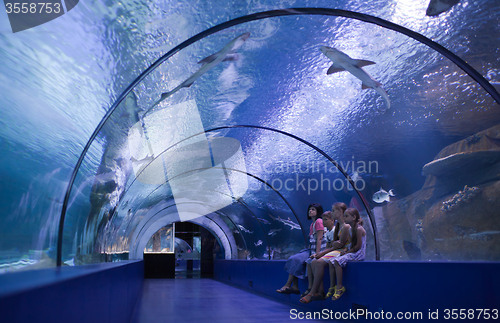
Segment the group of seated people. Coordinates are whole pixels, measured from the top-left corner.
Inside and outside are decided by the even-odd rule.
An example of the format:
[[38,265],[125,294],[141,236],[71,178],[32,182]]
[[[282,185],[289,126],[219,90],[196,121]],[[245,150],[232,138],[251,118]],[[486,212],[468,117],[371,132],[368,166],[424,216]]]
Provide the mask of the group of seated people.
[[[330,297],[334,300],[339,299],[346,291],[342,284],[343,270],[347,262],[364,260],[366,247],[366,232],[363,227],[363,222],[358,211],[354,208],[348,208],[343,202],[337,202],[332,207],[332,211],[323,212],[322,205],[315,203],[308,206],[308,219],[312,219],[309,235],[310,248],[304,249],[287,260],[285,269],[289,274],[286,284],[276,292],[288,294],[300,294],[298,286],[298,279],[304,279],[307,269],[308,289],[301,296],[300,302],[307,303],[317,300],[323,300]],[[330,275],[330,287],[325,296],[325,289],[323,285],[324,270],[328,264]]]

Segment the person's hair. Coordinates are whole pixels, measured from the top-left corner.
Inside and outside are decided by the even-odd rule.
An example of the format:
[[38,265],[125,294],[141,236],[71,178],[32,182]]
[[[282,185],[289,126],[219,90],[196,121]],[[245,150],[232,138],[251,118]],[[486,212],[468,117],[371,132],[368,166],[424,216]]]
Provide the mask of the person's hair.
[[324,212],[322,206],[320,204],[316,203],[312,203],[308,206],[307,213],[307,219],[309,219],[310,221],[311,217],[309,215],[309,211],[311,208],[315,208],[316,210],[316,218],[320,217]]
[[[332,210],[337,209],[342,211],[342,217],[347,208],[347,206],[345,203],[341,202],[337,202],[333,204],[332,209]],[[339,234],[340,230],[340,226],[337,221],[337,225],[335,226],[334,235],[334,241],[336,241],[340,239]]]
[[357,209],[353,208],[348,208],[344,213],[344,214],[348,214],[353,216],[354,218],[353,224],[351,225],[352,237],[351,242],[351,246],[356,246],[357,242],[357,229],[358,225],[363,225],[363,222]]
[[322,215],[322,217],[326,217],[332,220],[333,220],[333,212],[329,211],[325,211]]

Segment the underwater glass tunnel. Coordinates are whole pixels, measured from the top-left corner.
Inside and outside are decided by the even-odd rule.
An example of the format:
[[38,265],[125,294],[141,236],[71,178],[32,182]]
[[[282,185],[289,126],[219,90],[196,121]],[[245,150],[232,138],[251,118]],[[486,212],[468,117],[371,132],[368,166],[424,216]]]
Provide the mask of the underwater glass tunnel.
[[429,0],[323,1],[242,1],[232,2],[182,1],[123,1],[119,2],[81,1],[63,15],[45,24],[15,33],[11,32],[7,12],[0,18],[0,106],[2,110],[0,176],[0,274],[48,267],[140,259],[154,234],[176,222],[193,222],[215,235],[225,259],[283,260],[305,247],[310,224],[306,210],[310,203],[319,203],[328,211],[337,200],[360,210],[368,233],[367,260],[457,261],[500,261],[500,95],[495,88],[500,82],[500,1],[462,0],[438,16],[425,15]]

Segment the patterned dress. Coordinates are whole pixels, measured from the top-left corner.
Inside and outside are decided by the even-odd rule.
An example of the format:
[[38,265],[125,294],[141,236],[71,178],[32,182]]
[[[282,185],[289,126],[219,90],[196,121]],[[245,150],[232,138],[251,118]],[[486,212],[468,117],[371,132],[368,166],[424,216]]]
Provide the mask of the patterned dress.
[[[342,251],[348,250],[347,247],[350,240],[350,236],[348,236],[347,240],[343,248],[337,249],[330,252],[326,254],[323,257],[319,258],[327,262],[330,261],[331,261],[331,259],[339,256]],[[345,228],[343,226],[339,231],[339,238],[342,234],[342,230]]]
[[[321,221],[322,226],[322,219],[320,218],[311,224],[310,231],[314,232],[309,236],[310,240],[310,247],[302,250],[297,254],[290,256],[287,261],[284,269],[290,274],[300,279],[304,279],[306,275],[306,263],[313,261],[309,256],[316,252],[316,232],[315,227],[316,221]],[[321,244],[322,250],[324,250],[326,246],[326,239],[324,235]]]
[[[360,249],[355,253],[348,253],[341,256],[335,258],[331,258],[330,261],[333,265],[336,260],[341,267],[345,267],[345,266],[347,262],[356,261],[362,261],[365,259],[366,243],[366,234],[362,239],[362,244]],[[350,228],[350,232],[351,242],[352,240],[352,231]]]

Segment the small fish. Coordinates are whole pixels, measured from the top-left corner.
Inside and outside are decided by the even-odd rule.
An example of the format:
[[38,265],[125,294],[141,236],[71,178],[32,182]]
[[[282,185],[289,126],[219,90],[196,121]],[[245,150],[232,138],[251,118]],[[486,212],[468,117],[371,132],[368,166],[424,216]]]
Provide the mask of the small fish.
[[244,226],[238,224],[237,226],[239,227],[241,231],[252,234],[254,232],[252,231],[247,230]]
[[253,244],[256,246],[259,246],[263,244],[263,241],[261,240],[259,240]]
[[388,192],[386,191],[381,187],[380,190],[375,193],[374,194],[372,198],[374,202],[378,203],[382,203],[385,201],[390,202],[390,196],[395,196],[392,189]]
[[191,86],[195,81],[197,79],[221,62],[226,61],[234,61],[238,60],[238,54],[234,52],[245,43],[251,34],[247,32],[237,37],[227,44],[223,49],[218,52],[203,59],[197,63],[203,64],[201,68],[187,79],[171,91],[162,93],[161,98],[149,109],[148,109],[144,115],[146,114],[157,105],[164,100],[182,88],[186,87],[187,88]]
[[261,218],[257,218],[258,221],[264,224],[271,224],[268,220]]
[[431,0],[427,8],[426,13],[427,16],[436,16],[451,9],[453,6],[460,2],[460,0]]
[[352,182],[356,182],[359,178],[360,180],[360,176],[358,172],[356,171],[351,175],[350,175],[352,180],[354,181]]
[[277,232],[281,231],[283,229],[279,228],[281,229],[273,229],[269,231],[268,235],[273,236],[277,234]]
[[286,225],[290,226],[290,228],[291,230],[296,229],[301,229],[300,225],[299,225],[292,221],[291,221],[289,217],[288,220],[282,219],[279,217],[276,219]]
[[386,102],[386,110],[390,109],[390,101],[386,91],[382,88],[382,84],[376,81],[367,73],[361,68],[364,66],[376,64],[371,61],[353,59],[346,54],[334,48],[325,46],[321,46],[320,51],[332,61],[333,65],[328,69],[327,74],[329,75],[338,72],[347,71],[362,81],[362,89],[372,88],[384,98]]
[[411,260],[421,260],[421,250],[417,247],[415,243],[408,241],[404,240],[403,243],[402,241],[403,247],[408,256]]

